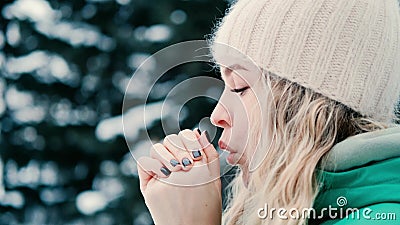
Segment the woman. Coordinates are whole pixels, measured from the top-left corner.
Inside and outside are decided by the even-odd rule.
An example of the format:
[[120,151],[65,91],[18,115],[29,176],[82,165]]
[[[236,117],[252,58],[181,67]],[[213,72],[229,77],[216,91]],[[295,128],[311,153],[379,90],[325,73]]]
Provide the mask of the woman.
[[232,6],[216,29],[211,42],[212,54],[221,71],[226,88],[211,116],[213,124],[224,129],[218,145],[229,152],[228,162],[239,166],[239,171],[230,186],[228,205],[222,214],[218,156],[214,148],[207,140],[205,133],[185,130],[176,135],[168,135],[162,143],[154,145],[149,156],[138,160],[141,189],[155,224],[364,224],[398,224],[400,213],[400,128],[394,124],[394,110],[400,93],[400,19],[398,1],[392,0],[239,0]]

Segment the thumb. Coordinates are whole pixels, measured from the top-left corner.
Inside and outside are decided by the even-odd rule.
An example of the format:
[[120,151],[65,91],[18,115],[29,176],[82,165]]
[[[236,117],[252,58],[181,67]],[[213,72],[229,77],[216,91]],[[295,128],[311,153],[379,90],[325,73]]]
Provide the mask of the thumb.
[[214,147],[210,142],[209,137],[207,131],[203,131],[201,134],[199,141],[203,148],[203,150],[207,157],[207,164],[209,168],[211,174],[213,178],[216,178],[220,176],[220,166],[219,155],[217,151]]

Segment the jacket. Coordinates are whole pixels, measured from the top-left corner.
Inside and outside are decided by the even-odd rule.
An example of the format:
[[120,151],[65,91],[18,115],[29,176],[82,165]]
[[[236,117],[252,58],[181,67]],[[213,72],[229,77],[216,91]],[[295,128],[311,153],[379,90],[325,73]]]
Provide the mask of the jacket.
[[309,225],[317,224],[324,225],[350,225],[387,224],[400,225],[400,127],[396,126],[382,130],[374,131],[357,135],[350,137],[335,145],[326,157],[326,164],[321,170],[317,170],[318,178],[322,184],[319,192],[314,202],[313,208],[318,215],[314,217],[310,216]]

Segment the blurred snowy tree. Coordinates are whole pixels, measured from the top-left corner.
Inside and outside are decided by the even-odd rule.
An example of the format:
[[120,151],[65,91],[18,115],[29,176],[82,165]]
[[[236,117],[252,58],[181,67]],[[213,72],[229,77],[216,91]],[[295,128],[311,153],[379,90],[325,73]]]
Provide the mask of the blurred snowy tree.
[[[201,0],[188,1],[176,0],[90,0],[82,1],[52,0],[18,0],[1,2],[0,43],[0,153],[1,157],[0,174],[0,224],[152,224],[139,190],[134,161],[130,154],[122,135],[103,137],[96,136],[96,128],[101,121],[120,115],[126,82],[144,58],[169,45],[187,40],[202,39],[211,32],[217,18],[221,17],[227,5],[225,1]],[[190,128],[203,116],[210,114],[214,103],[207,101],[192,102],[195,109],[182,123],[183,127]],[[166,81],[179,74],[181,79],[200,74],[212,76],[214,72],[200,67],[187,66],[175,69],[165,76]],[[155,123],[150,129],[159,139],[164,136],[157,132],[159,124]]]

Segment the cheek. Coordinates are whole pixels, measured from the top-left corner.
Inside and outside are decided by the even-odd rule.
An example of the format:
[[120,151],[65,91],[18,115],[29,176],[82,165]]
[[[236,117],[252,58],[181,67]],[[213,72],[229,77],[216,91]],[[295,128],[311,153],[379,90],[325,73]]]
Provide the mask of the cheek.
[[251,113],[249,110],[250,105],[248,101],[248,100],[243,98],[241,102],[237,104],[236,105],[234,115],[234,120],[233,127],[234,129],[237,133],[239,135],[247,134],[249,130]]
[[251,141],[252,129],[255,125],[254,123],[257,121],[257,115],[254,115],[254,105],[258,103],[255,98],[253,93],[249,92],[241,99],[241,102],[237,105],[235,110],[234,121],[232,129],[232,142],[235,143],[235,147],[241,151],[241,152],[246,151],[246,155],[249,150],[244,150],[249,148],[249,141]]
[[247,142],[248,142],[249,129],[248,128],[249,125],[248,120],[245,114],[236,114],[234,123],[232,127],[232,135],[231,140],[234,145],[233,147],[238,150],[238,151],[243,152]]
[[261,129],[262,129],[262,116],[260,104],[255,95],[254,92],[249,92],[247,98],[245,102],[246,112],[246,136],[248,136],[247,144],[246,149],[246,156],[247,154],[249,158],[250,157],[254,154],[255,149],[257,145]]

